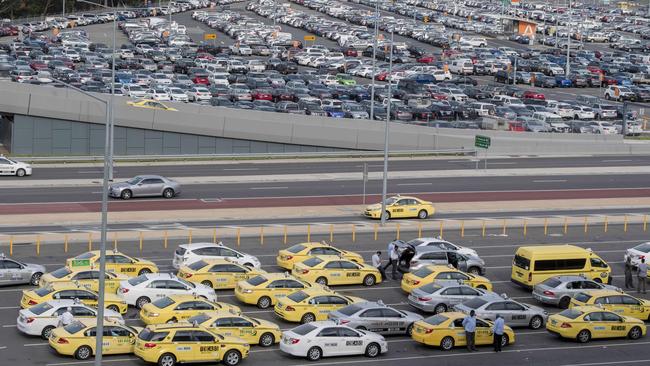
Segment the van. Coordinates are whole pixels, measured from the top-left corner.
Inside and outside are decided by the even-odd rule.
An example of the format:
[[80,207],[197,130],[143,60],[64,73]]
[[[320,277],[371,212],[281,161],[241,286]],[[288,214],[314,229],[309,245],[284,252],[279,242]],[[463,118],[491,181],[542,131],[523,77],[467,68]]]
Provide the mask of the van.
[[453,60],[449,66],[449,71],[452,73],[465,75],[466,74],[472,74],[474,69],[474,66],[470,59],[458,59],[454,60]]
[[513,261],[511,275],[511,281],[517,284],[530,289],[535,285],[551,277],[566,275],[576,275],[591,279],[597,282],[610,284],[612,280],[610,267],[607,263],[591,250],[571,245],[548,245],[544,246],[524,246],[517,249]]

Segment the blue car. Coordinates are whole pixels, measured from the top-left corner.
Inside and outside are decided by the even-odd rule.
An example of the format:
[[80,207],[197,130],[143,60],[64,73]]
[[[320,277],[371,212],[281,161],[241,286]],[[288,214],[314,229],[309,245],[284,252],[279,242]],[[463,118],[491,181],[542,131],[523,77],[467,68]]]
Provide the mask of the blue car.
[[618,75],[613,76],[613,77],[616,81],[617,85],[626,86],[632,86],[633,84],[631,80],[626,76]]
[[345,113],[341,108],[337,107],[328,106],[323,108],[323,109],[327,114],[329,117],[338,118],[343,118],[345,117]]
[[555,76],[556,86],[561,87],[568,88],[572,87],[572,81],[564,76]]

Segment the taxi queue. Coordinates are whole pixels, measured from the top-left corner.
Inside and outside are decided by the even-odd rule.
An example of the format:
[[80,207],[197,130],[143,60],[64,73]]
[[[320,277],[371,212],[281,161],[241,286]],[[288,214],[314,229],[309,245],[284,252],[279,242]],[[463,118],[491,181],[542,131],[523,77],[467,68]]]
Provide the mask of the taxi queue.
[[[327,322],[330,313],[354,304],[365,303],[364,299],[337,293],[330,286],[343,285],[375,285],[382,282],[380,270],[365,263],[361,254],[334,247],[326,243],[300,243],[278,252],[277,265],[288,272],[275,273],[243,265],[230,258],[208,256],[180,266],[177,274],[160,274],[155,263],[114,251],[107,253],[107,264],[105,304],[114,316],[104,318],[103,354],[134,354],[144,361],[169,366],[184,362],[219,361],[230,366],[236,365],[249,355],[251,345],[267,347],[281,342],[281,350],[313,360],[329,354],[325,352],[314,354],[314,347],[299,352],[300,336],[308,337],[316,326],[331,324],[330,330],[346,326],[340,320]],[[84,360],[94,355],[97,318],[92,309],[97,306],[99,251],[91,251],[67,260],[66,266],[41,276],[38,288],[23,290],[17,326],[20,332],[44,337],[56,352]],[[636,298],[619,290],[585,289],[568,302],[565,310],[549,316],[545,325],[550,334],[584,343],[591,339],[623,337],[638,339],[646,335],[645,321],[650,320],[650,301]],[[514,255],[511,277],[513,282],[529,289],[551,278],[575,274],[600,283],[611,283],[611,267],[592,250],[569,245],[519,247]],[[406,332],[414,341],[446,350],[465,345],[464,333],[456,328],[466,313],[450,310],[413,322]],[[407,294],[428,284],[452,280],[475,288],[492,291],[492,284],[488,278],[464,272],[450,266],[430,265],[402,276],[401,289]],[[303,325],[283,333],[276,323],[244,315],[236,304],[212,301],[194,291],[199,285],[218,290],[233,290],[237,301],[264,309],[273,306],[276,317]],[[143,278],[149,278],[148,289],[170,286],[148,301],[134,301],[145,328],[128,326],[119,315],[128,312],[125,297],[128,286],[144,282]],[[364,330],[356,335],[362,339],[380,339],[365,345],[364,341],[346,341],[347,345],[362,346],[358,353],[373,357],[388,350],[383,337]],[[492,344],[491,320],[477,319],[476,345]],[[64,311],[73,312],[74,321],[66,326],[56,321]],[[515,343],[515,332],[505,325],[505,345]],[[614,297],[626,300],[608,301]],[[345,329],[335,334],[346,335]],[[314,324],[306,330],[304,324]],[[220,243],[213,246],[226,248]]]

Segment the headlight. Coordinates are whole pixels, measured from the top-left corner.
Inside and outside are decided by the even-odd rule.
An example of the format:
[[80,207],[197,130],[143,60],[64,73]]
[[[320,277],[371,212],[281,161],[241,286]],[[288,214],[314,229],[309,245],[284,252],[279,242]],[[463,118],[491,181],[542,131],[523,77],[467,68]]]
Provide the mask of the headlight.
[[245,289],[241,291],[244,293],[250,293],[254,292],[250,289]]

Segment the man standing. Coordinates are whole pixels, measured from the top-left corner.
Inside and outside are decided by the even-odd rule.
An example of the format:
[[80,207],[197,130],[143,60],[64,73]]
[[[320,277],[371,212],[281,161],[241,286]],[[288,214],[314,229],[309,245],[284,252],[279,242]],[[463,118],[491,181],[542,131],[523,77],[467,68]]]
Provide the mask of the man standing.
[[74,320],[74,316],[71,312],[72,308],[71,307],[67,307],[66,311],[60,315],[59,314],[58,321],[58,327],[70,325]]
[[641,261],[638,266],[637,271],[637,277],[638,281],[637,286],[637,292],[641,293],[646,293],[646,286],[647,276],[648,266],[646,262],[645,263],[645,258],[642,258]]
[[494,351],[497,352],[501,352],[501,348],[502,342],[505,323],[503,317],[499,314],[498,314],[494,322],[492,332],[493,330],[494,338]]
[[469,315],[464,318],[462,322],[464,329],[466,338],[467,348],[469,352],[476,351],[475,342],[476,319],[474,310],[471,310]]
[[381,261],[381,251],[377,251],[372,257],[372,265],[379,270],[382,277],[382,282],[386,277],[385,272],[382,266]]
[[625,263],[624,276],[625,274],[625,288],[628,289],[634,288],[633,277],[633,266],[631,262],[631,258],[629,257],[628,257]]
[[389,268],[387,267],[392,266],[391,270],[393,280],[397,280],[397,261],[399,257],[397,253],[397,246],[396,246],[394,241],[391,241],[388,245],[388,253],[389,259],[385,266],[383,268],[384,272]]

